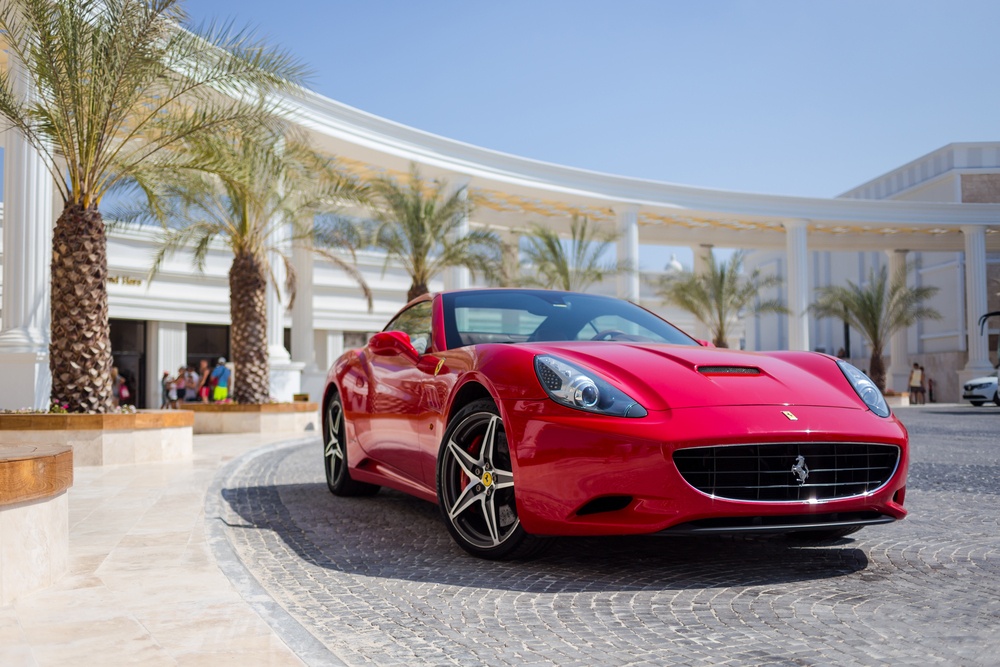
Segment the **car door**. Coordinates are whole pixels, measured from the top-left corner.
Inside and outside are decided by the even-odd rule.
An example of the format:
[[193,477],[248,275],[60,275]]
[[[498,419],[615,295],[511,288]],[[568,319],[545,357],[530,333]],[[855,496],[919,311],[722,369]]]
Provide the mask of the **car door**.
[[421,366],[420,357],[431,348],[431,326],[433,301],[426,300],[417,303],[398,314],[385,328],[383,332],[403,332],[408,338],[413,350],[401,350],[391,353],[383,349],[376,353],[370,349],[366,357],[371,366],[370,374],[371,410],[368,428],[362,445],[371,458],[393,469],[411,481],[426,485],[420,448],[422,426],[426,421],[427,403],[425,385],[428,374]]

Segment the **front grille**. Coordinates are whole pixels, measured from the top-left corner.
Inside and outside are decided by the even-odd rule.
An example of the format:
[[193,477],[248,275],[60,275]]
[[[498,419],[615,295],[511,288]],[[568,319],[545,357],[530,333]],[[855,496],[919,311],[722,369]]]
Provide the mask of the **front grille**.
[[720,498],[749,501],[776,502],[838,499],[861,495],[877,490],[890,479],[898,463],[900,452],[898,446],[860,443],[784,443],[776,444],[711,446],[675,450],[673,456],[674,462],[684,479],[699,491]]

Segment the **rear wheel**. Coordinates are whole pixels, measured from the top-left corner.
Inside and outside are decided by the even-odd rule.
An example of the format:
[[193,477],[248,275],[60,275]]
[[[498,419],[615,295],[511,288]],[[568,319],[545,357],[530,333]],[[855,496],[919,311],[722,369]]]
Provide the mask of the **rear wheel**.
[[503,423],[496,405],[490,399],[479,399],[460,410],[447,429],[438,455],[437,488],[440,509],[450,532],[457,543],[469,553],[478,557],[495,560],[525,558],[535,555],[548,544],[548,540],[527,534],[520,525],[515,502],[515,485],[510,450]]
[[342,402],[336,393],[328,401],[323,418],[324,463],[327,485],[331,493],[338,496],[363,496],[374,495],[379,490],[379,486],[355,481],[351,479],[347,461],[346,428]]

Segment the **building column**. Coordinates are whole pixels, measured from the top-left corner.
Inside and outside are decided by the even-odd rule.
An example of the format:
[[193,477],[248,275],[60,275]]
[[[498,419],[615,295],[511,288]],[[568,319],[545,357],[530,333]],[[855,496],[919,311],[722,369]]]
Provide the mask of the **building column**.
[[[278,249],[269,253],[269,260],[274,281],[269,280],[266,288],[267,332],[270,390],[270,396],[279,401],[286,402],[292,401],[294,395],[301,392],[301,372],[305,364],[293,362],[289,353],[284,346],[284,320],[285,308],[278,285],[284,285],[286,274],[283,260]],[[285,225],[276,225],[271,234],[271,244],[276,248],[287,248],[287,229]]]
[[[887,388],[900,392],[908,391],[908,383],[911,366],[908,347],[908,328],[903,328],[893,333],[890,339],[890,364],[887,374]],[[889,261],[888,268],[890,281],[894,280],[901,271],[905,273],[907,265],[907,251],[903,250],[887,251]]]
[[[691,247],[692,253],[692,275],[699,276],[709,273],[714,245],[710,244],[700,244]],[[689,333],[698,340],[711,340],[712,336],[707,325],[695,319],[692,329]]]
[[[445,278],[445,285],[446,289],[468,289],[471,285],[471,274],[468,268],[464,267],[450,267],[447,271]],[[453,239],[459,239],[467,235],[470,230],[470,224],[468,204],[468,181],[466,180],[458,184],[456,188],[460,198],[466,205],[465,213],[458,226],[453,230]]]
[[504,287],[512,287],[516,285],[521,276],[520,259],[520,250],[521,236],[520,232],[510,229],[508,241],[504,244],[502,262],[503,262],[502,271],[505,281]]
[[783,223],[786,233],[787,274],[786,281],[788,300],[787,306],[790,312],[788,319],[788,348],[794,351],[809,351],[809,304],[810,292],[808,264],[808,246],[807,242],[808,220],[790,220]]
[[616,210],[618,228],[617,251],[617,259],[619,266],[626,267],[618,273],[617,283],[617,296],[632,302],[638,304],[640,299],[639,248],[638,215],[639,207],[635,205],[629,205]]
[[[147,348],[151,353],[147,355],[146,368],[146,403],[145,408],[158,409],[162,403],[162,373],[167,372],[171,378],[176,375],[178,368],[187,365],[187,325],[183,322],[150,321],[147,326],[148,337]],[[211,359],[210,368],[216,360]]]
[[305,369],[313,371],[317,369],[313,326],[313,278],[314,255],[310,248],[303,244],[296,244],[292,251],[292,263],[296,270],[296,295],[292,308],[291,351],[291,360],[305,364]]
[[300,242],[292,248],[292,262],[297,272],[296,297],[292,307],[291,352],[292,361],[303,365],[300,393],[308,393],[311,401],[321,400],[325,384],[325,370],[318,366],[316,357],[313,296],[314,292],[314,254],[307,242]]
[[[26,139],[15,130],[7,132],[4,156],[3,262],[2,328],[0,332],[0,374],[5,379],[0,385],[0,409],[32,408],[42,410],[48,409],[51,393],[51,376],[49,364],[50,320],[50,272],[53,225],[54,183],[42,157]],[[22,64],[11,53],[8,73],[16,96],[27,99],[35,94]]]
[[961,228],[964,236],[965,246],[966,319],[966,326],[968,342],[968,361],[965,368],[959,371],[959,383],[963,384],[972,378],[995,373],[989,359],[988,337],[979,333],[978,319],[987,312],[988,305],[987,284],[987,269],[985,243],[985,226],[966,225]]
[[337,359],[345,352],[344,331],[326,331],[325,338],[326,366],[332,366]]

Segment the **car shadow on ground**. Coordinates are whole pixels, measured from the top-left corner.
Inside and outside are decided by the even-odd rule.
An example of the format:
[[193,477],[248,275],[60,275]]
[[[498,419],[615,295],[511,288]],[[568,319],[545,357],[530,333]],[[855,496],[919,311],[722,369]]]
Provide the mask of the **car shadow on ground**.
[[852,575],[869,567],[868,556],[849,538],[814,545],[782,537],[659,537],[645,536],[553,539],[550,549],[534,560],[511,562],[484,561],[468,555],[454,544],[435,506],[401,493],[385,489],[371,498],[341,498],[332,496],[323,484],[291,484],[223,489],[222,496],[241,521],[227,520],[231,540],[237,544],[254,536],[238,534],[243,531],[272,531],[298,558],[310,564],[351,574],[468,587],[548,593],[591,591],[687,589],[776,585]]

